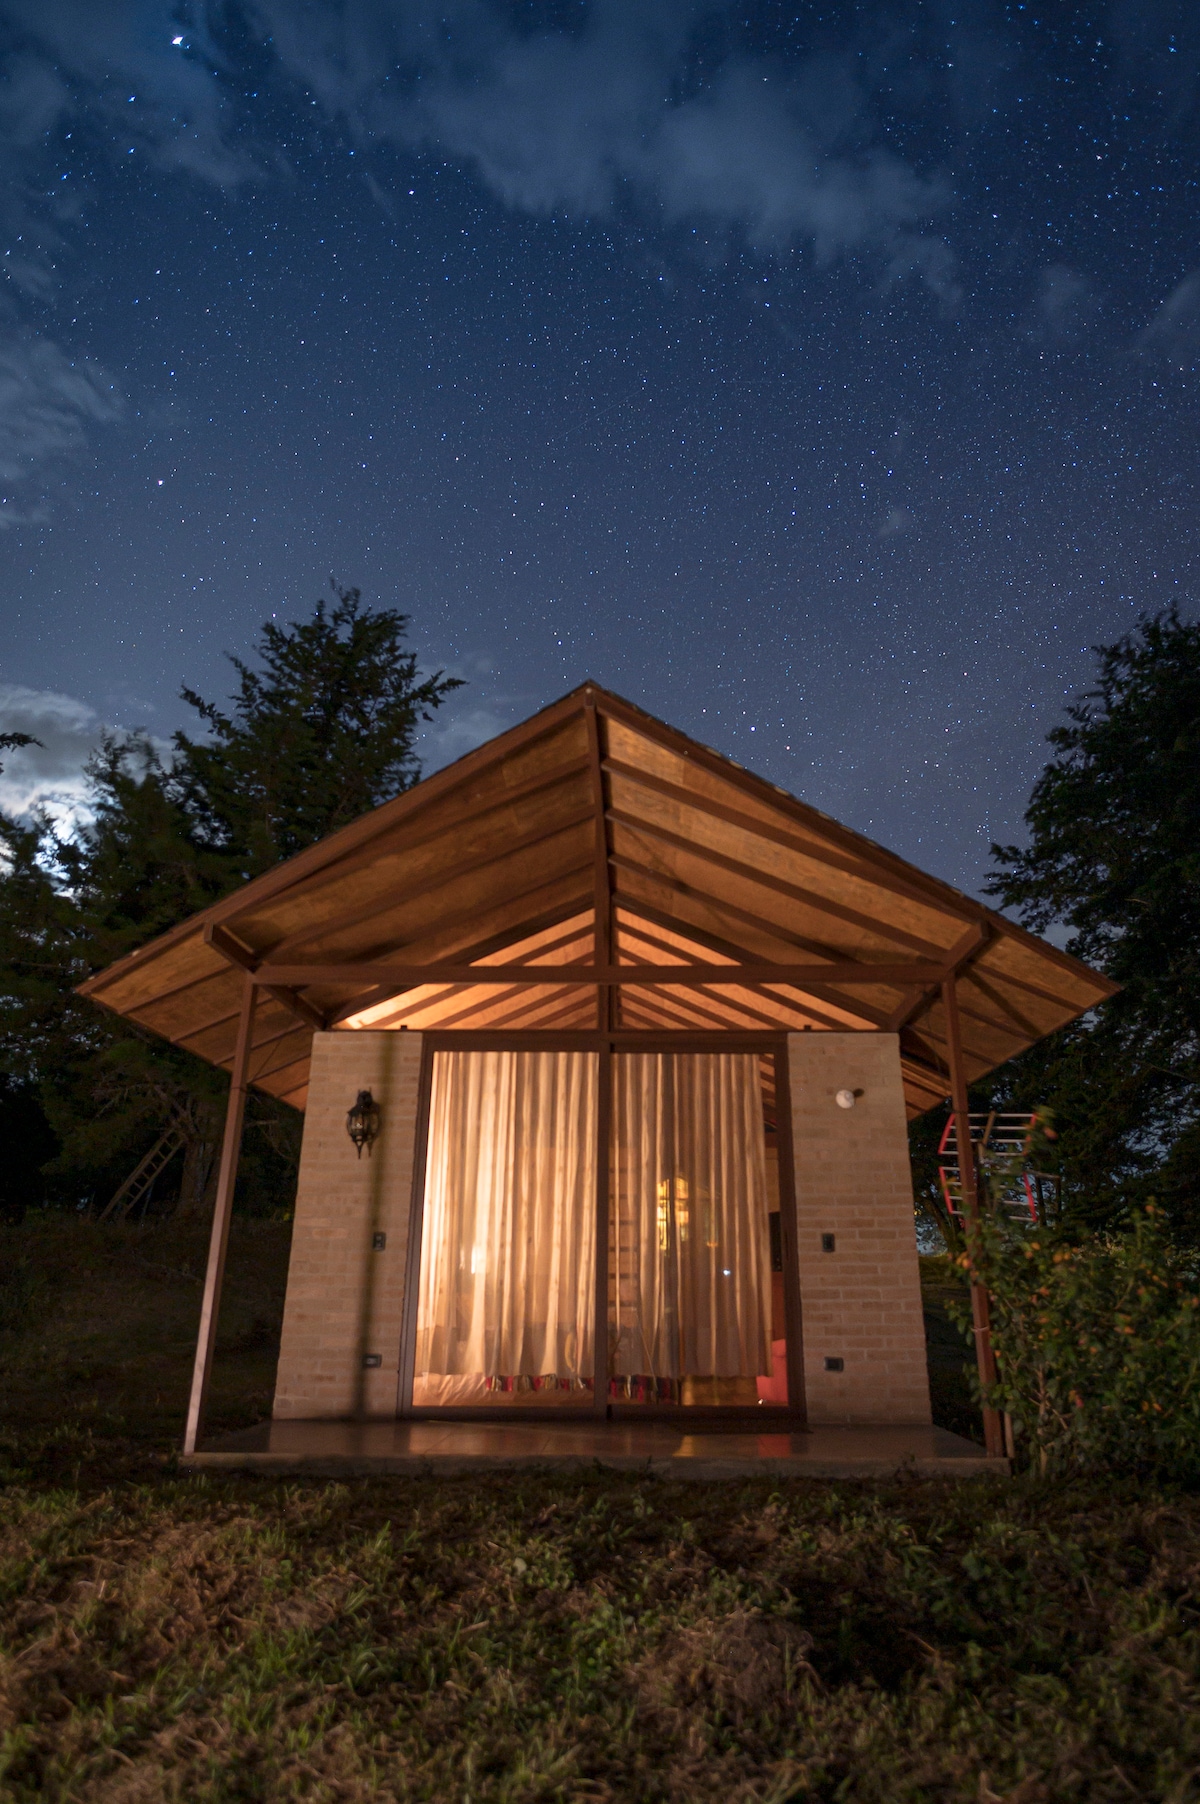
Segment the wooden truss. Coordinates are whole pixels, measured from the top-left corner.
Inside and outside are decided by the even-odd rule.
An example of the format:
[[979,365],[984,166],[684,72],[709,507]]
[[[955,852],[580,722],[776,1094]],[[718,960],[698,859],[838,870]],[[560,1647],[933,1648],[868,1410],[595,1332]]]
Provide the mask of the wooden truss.
[[966,1078],[979,1076],[1112,993],[1106,980],[993,912],[600,688],[589,684],[90,980],[81,992],[221,1067],[233,1069],[245,976],[257,990],[248,1082],[303,1108],[313,1030],[360,1027],[469,1030],[890,1031],[899,1034],[908,1110],[917,1114],[950,1092],[950,1042],[942,985],[955,977]]

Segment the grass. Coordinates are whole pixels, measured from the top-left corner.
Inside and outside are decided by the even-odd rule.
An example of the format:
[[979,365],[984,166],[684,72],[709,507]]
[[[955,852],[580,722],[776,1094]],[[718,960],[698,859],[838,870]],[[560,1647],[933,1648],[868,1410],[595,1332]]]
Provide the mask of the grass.
[[[198,1297],[198,1251],[184,1234],[39,1223],[0,1242],[0,1376],[6,1480],[0,1494],[0,1799],[138,1803],[161,1800],[707,1800],[964,1800],[976,1804],[1200,1799],[1200,1498],[1119,1481],[1048,1488],[1017,1482],[850,1484],[762,1480],[699,1487],[606,1472],[316,1484],[179,1473],[173,1455]],[[287,1230],[239,1222],[230,1260],[231,1306],[223,1326],[218,1421],[247,1420],[267,1397]]]

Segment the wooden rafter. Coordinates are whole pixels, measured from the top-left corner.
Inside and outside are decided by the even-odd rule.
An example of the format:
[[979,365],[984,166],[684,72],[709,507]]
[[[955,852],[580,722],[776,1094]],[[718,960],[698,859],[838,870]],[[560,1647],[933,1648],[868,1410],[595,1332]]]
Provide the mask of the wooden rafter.
[[[681,920],[639,898],[635,901],[626,895],[620,901],[620,913],[655,923],[669,932],[702,948],[732,958],[736,963],[754,960],[754,952],[738,943]],[[853,1029],[860,1023],[869,1026],[879,1025],[878,1014],[859,1001],[852,1007],[842,998],[831,1001],[837,1013],[831,1015],[824,1009],[812,1006],[811,997],[831,1003],[818,988],[810,987],[805,994],[805,1009],[813,1024],[834,1031]]]
[[[690,791],[655,774],[611,758],[605,761],[605,770],[649,791],[662,795],[697,813],[708,815],[767,843],[777,845],[798,856],[826,865],[867,885],[915,902],[926,908],[932,907],[929,897],[911,882],[868,862],[861,856],[851,857],[794,830],[786,830],[717,800],[710,795]],[[971,904],[962,897],[964,915],[969,914]]]
[[939,957],[942,948],[893,924],[883,922],[811,889],[779,877],[774,872],[759,870],[702,843],[614,808],[608,811],[610,820],[646,837],[656,840],[703,863],[707,863],[755,887],[771,890],[787,899],[842,922],[909,948],[927,958]]

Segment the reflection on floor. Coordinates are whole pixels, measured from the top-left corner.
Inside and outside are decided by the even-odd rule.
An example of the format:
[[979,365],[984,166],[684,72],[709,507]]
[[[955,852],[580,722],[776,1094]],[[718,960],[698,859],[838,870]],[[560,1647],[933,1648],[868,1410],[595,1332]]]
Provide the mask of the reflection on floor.
[[545,1424],[447,1421],[274,1421],[222,1437],[183,1461],[184,1465],[313,1475],[446,1473],[491,1468],[601,1466],[698,1479],[776,1474],[821,1477],[881,1477],[899,1473],[972,1476],[1007,1472],[1007,1461],[987,1459],[981,1446],[933,1427],[822,1427],[803,1432],[687,1432],[668,1424],[569,1422],[559,1419]]

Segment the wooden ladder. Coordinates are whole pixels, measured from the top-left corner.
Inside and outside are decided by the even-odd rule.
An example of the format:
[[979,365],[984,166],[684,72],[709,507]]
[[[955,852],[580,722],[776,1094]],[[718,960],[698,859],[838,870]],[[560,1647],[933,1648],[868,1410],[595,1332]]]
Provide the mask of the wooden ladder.
[[111,1217],[119,1221],[124,1220],[133,1206],[145,1195],[150,1186],[176,1153],[185,1145],[185,1136],[179,1128],[173,1124],[161,1137],[117,1190],[97,1219],[102,1222]]

